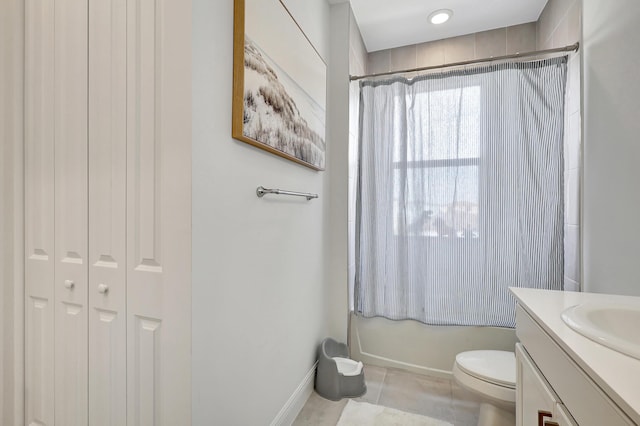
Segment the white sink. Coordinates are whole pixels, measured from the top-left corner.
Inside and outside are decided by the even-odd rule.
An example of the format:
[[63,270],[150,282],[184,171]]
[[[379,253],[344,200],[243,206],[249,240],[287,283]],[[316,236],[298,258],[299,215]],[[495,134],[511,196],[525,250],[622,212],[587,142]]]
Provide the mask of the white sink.
[[600,344],[632,357],[640,359],[640,303],[618,304],[592,302],[580,304],[566,309],[562,314],[563,321],[575,331]]

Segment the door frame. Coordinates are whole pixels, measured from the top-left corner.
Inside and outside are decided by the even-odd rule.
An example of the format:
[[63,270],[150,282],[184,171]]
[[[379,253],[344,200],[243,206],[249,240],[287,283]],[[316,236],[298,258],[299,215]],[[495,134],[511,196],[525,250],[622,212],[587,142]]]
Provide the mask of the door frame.
[[0,100],[0,159],[0,190],[2,194],[0,201],[0,290],[2,305],[0,309],[0,342],[3,348],[0,354],[0,394],[4,396],[0,402],[0,424],[24,424],[24,207],[24,141],[23,137],[24,91],[24,18],[25,8],[23,0],[3,0],[0,4],[0,41],[3,67],[0,82],[1,91],[4,95]]

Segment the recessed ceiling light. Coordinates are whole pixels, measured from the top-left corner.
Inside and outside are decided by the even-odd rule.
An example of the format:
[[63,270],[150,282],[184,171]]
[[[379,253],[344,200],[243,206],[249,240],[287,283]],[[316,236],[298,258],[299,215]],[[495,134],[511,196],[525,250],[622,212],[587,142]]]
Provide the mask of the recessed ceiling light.
[[430,14],[429,16],[429,20],[431,23],[436,25],[441,24],[446,22],[450,19],[454,12],[448,9],[440,9],[442,10],[437,10]]

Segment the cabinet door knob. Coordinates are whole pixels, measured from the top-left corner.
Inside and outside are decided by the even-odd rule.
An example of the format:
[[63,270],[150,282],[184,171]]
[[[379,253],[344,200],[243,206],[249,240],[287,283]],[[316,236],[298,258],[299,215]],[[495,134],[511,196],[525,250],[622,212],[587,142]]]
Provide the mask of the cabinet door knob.
[[538,426],[545,426],[545,417],[547,417],[552,418],[553,414],[550,412],[539,410],[538,411]]
[[108,285],[104,284],[99,284],[98,287],[98,291],[100,294],[104,294],[108,292],[109,288]]
[[70,280],[65,280],[64,283],[65,288],[71,290],[73,289],[75,285],[74,281]]

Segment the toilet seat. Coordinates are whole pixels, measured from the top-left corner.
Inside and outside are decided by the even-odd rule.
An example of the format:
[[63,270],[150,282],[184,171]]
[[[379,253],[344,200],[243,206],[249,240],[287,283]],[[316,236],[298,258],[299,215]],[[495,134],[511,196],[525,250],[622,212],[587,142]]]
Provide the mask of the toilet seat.
[[465,386],[477,392],[497,400],[510,403],[515,402],[516,363],[514,352],[487,350],[482,350],[480,351],[474,351],[464,352],[457,355],[453,370],[453,374],[456,380]]
[[362,362],[358,362],[351,359],[340,357],[333,357],[333,359],[336,363],[337,368],[339,373],[345,376],[357,376],[361,373],[363,366]]
[[473,376],[485,381],[498,385],[515,389],[516,373],[516,364],[514,352],[501,351],[495,350],[478,350],[460,353],[456,357],[456,362],[460,369]]

